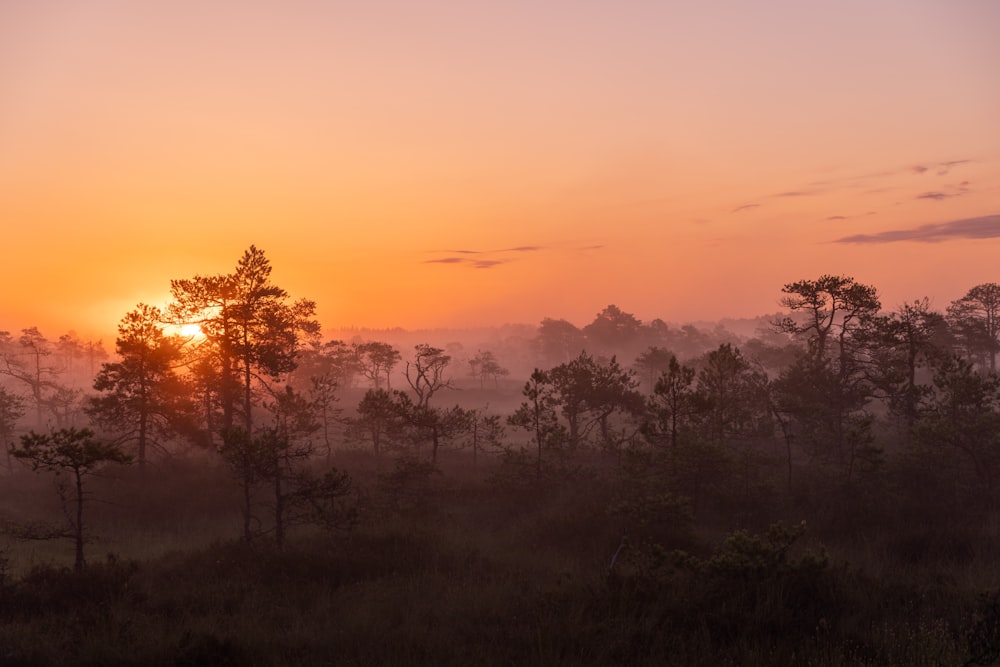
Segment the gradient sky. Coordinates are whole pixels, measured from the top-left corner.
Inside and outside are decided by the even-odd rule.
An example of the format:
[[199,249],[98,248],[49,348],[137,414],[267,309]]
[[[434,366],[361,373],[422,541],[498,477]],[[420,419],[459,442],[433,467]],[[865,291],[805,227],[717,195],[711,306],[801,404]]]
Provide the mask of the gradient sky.
[[274,266],[273,279],[295,296],[315,299],[324,326],[417,327],[537,323],[548,316],[585,324],[610,302],[646,321],[659,317],[671,322],[773,313],[784,283],[828,273],[846,274],[878,287],[887,308],[926,295],[939,310],[977,283],[1000,280],[1000,5],[996,0],[714,0],[344,2],[272,1],[0,0],[0,329],[38,325],[50,338],[69,330],[110,339],[121,316],[139,302],[166,303],[170,279],[230,271],[250,243],[264,249]]

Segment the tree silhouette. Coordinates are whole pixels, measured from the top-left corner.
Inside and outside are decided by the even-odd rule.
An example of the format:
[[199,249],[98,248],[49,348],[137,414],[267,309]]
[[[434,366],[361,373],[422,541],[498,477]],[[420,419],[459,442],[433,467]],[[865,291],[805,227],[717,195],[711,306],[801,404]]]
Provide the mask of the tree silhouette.
[[[20,446],[12,449],[12,455],[29,463],[34,471],[45,470],[54,472],[59,475],[65,472],[72,476],[75,505],[75,513],[67,512],[67,519],[72,530],[70,535],[75,541],[75,558],[74,569],[78,572],[85,568],[84,547],[84,507],[86,496],[83,480],[97,468],[106,463],[127,464],[132,459],[116,445],[94,439],[94,432],[88,429],[76,429],[70,428],[57,430],[47,434],[30,433],[22,437]],[[60,496],[64,488],[60,487]]]
[[136,445],[137,461],[140,471],[145,469],[149,447],[176,433],[181,422],[190,422],[194,405],[188,397],[190,393],[188,386],[175,370],[182,356],[182,343],[179,338],[166,336],[162,327],[163,315],[158,308],[140,303],[136,309],[128,313],[119,324],[116,345],[119,361],[104,363],[94,382],[94,387],[101,395],[91,398],[87,412],[99,426],[110,429],[119,435],[119,442],[133,441]]
[[874,287],[857,283],[852,277],[824,275],[815,280],[803,280],[787,284],[781,290],[787,295],[781,299],[781,304],[793,312],[801,314],[803,318],[785,317],[774,324],[779,331],[806,337],[810,353],[815,360],[821,360],[827,357],[830,336],[835,337],[840,345],[839,353],[842,357],[847,353],[848,343],[852,333],[868,318],[875,316],[881,307]]
[[979,482],[988,503],[995,502],[996,487],[1000,474],[1000,378],[992,374],[984,375],[976,371],[971,362],[960,357],[952,357],[940,365],[933,379],[933,391],[922,404],[923,413],[916,427],[917,438],[925,446],[933,448],[948,448],[965,458]]
[[680,364],[675,356],[671,355],[669,361],[667,370],[661,373],[655,384],[650,406],[655,422],[654,436],[668,443],[671,458],[676,457],[678,444],[685,426],[689,429],[692,418],[703,409],[699,395],[695,392],[694,383],[696,374],[694,369]]
[[547,364],[560,364],[568,361],[585,349],[586,344],[585,337],[582,331],[570,322],[560,319],[545,318],[540,324],[535,342],[540,358]]
[[613,356],[609,361],[603,362],[584,352],[573,360],[550,369],[546,375],[553,386],[568,427],[568,444],[571,451],[576,449],[594,426],[598,427],[603,445],[609,447],[613,446],[608,418],[615,412],[628,412],[637,413],[642,411],[643,399],[635,389],[637,384],[631,371],[621,367]]
[[[217,381],[217,395],[221,404],[222,422],[218,430],[222,440],[222,448],[231,450],[230,459],[242,466],[244,536],[248,541],[252,535],[251,488],[259,475],[260,457],[269,458],[271,453],[254,438],[254,407],[258,402],[258,389],[267,387],[295,369],[297,354],[304,339],[319,335],[319,324],[314,320],[315,304],[307,299],[291,302],[286,291],[270,282],[272,267],[262,251],[252,246],[244,253],[232,274],[171,281],[171,291],[174,299],[169,308],[170,317],[176,324],[197,323],[206,339],[198,346],[200,358],[209,364]],[[238,412],[243,422],[237,426]]]
[[13,378],[27,385],[35,411],[35,426],[40,429],[44,424],[44,410],[52,408],[51,398],[59,387],[57,380],[61,370],[58,365],[47,361],[53,352],[51,343],[36,327],[22,328],[22,333],[15,343],[7,336],[0,372]]
[[415,348],[414,362],[407,362],[404,375],[417,398],[417,406],[425,408],[433,395],[443,388],[451,388],[450,381],[446,379],[444,373],[451,361],[451,356],[445,354],[443,349],[434,347],[428,344],[417,344]]
[[481,388],[483,387],[486,379],[491,378],[493,379],[495,386],[497,386],[499,377],[504,377],[509,375],[509,370],[501,366],[493,352],[488,350],[479,352],[469,361],[470,371],[472,376],[479,379]]
[[376,341],[361,343],[354,346],[356,356],[363,375],[372,381],[375,389],[380,389],[383,376],[387,390],[391,391],[391,372],[401,359],[401,353],[390,344]]
[[946,322],[942,315],[930,309],[929,299],[925,298],[905,303],[896,311],[875,319],[872,334],[875,338],[872,346],[873,366],[873,380],[877,388],[888,404],[891,414],[901,419],[907,433],[911,430],[919,415],[919,405],[931,388],[929,383],[919,381],[918,372],[935,364],[946,356],[950,342]]
[[804,280],[784,285],[782,304],[801,317],[787,317],[775,323],[777,330],[806,338],[807,352],[803,357],[783,371],[775,383],[773,406],[782,413],[782,423],[789,437],[796,437],[814,457],[837,464],[849,480],[862,462],[874,466],[879,459],[879,450],[872,446],[872,414],[866,409],[875,392],[873,377],[873,331],[880,306],[875,288],[858,283],[851,277],[825,275],[815,280]]
[[606,353],[633,349],[642,332],[642,324],[634,315],[624,312],[617,306],[612,304],[603,309],[592,322],[583,328],[583,332],[592,351],[600,351]]
[[535,450],[535,474],[539,479],[542,475],[544,453],[550,449],[559,448],[564,437],[564,432],[555,410],[559,403],[549,376],[545,371],[536,368],[522,390],[525,399],[508,419],[510,425],[522,428],[533,435]]
[[984,283],[971,288],[967,294],[949,305],[946,315],[958,342],[968,356],[990,371],[995,373],[997,353],[1000,349],[1000,283]]
[[0,444],[7,452],[8,469],[12,469],[11,460],[11,449],[14,445],[13,438],[18,421],[25,413],[24,401],[22,397],[0,386]]
[[398,407],[393,394],[383,389],[370,389],[363,396],[357,407],[357,417],[351,420],[351,424],[357,432],[365,434],[371,441],[375,457],[381,457],[384,449],[386,438],[398,431],[400,417]]

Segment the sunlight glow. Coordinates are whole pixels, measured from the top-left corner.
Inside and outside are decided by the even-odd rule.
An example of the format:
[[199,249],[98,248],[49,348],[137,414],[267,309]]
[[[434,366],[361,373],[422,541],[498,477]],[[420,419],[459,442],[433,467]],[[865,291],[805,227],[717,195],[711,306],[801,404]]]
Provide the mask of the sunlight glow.
[[194,323],[188,323],[190,324],[185,324],[180,327],[180,335],[185,338],[191,338],[196,339],[203,338],[204,334],[198,324]]

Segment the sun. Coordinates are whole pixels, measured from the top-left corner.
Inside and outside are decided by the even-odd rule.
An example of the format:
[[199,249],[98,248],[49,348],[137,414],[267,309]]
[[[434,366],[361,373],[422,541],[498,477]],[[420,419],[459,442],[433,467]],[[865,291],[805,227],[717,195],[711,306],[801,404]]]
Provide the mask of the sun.
[[180,331],[180,335],[185,338],[190,338],[195,339],[204,338],[204,333],[199,325],[195,323],[181,324]]

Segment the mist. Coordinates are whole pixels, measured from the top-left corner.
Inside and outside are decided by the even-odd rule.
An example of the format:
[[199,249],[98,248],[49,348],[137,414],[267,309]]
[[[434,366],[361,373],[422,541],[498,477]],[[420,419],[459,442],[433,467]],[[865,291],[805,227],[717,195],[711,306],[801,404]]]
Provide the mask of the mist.
[[[775,289],[779,311],[756,318],[680,325],[641,319],[611,303],[583,324],[547,317],[537,324],[473,329],[328,329],[316,318],[317,304],[274,283],[268,254],[251,245],[231,270],[170,280],[171,301],[162,307],[139,303],[121,317],[113,350],[70,334],[51,338],[34,326],[0,334],[0,435],[8,451],[0,500],[3,638],[9,654],[41,664],[93,660],[113,664],[124,653],[145,664],[194,661],[281,664],[290,651],[301,665],[331,661],[467,663],[562,661],[586,664],[673,664],[679,651],[685,664],[739,656],[740,662],[853,661],[860,650],[880,664],[975,660],[992,650],[993,569],[998,478],[1000,286],[983,282],[939,312],[926,297],[884,309],[877,287],[840,274],[797,279]],[[54,622],[67,629],[53,642],[38,644],[35,633]]]

